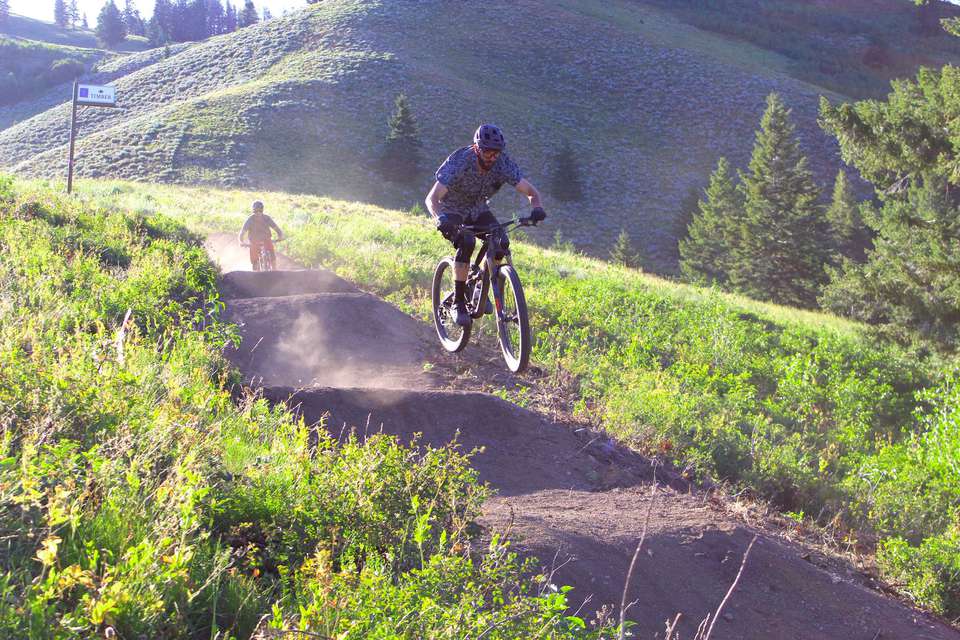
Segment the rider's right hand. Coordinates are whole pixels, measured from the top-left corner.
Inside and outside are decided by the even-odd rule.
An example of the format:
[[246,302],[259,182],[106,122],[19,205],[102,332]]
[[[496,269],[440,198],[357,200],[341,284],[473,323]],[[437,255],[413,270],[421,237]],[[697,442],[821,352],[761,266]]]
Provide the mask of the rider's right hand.
[[544,209],[540,207],[536,207],[531,211],[530,218],[534,224],[539,222],[545,220],[546,216]]
[[437,218],[436,225],[439,232],[445,237],[449,239],[451,236],[455,235],[458,229],[458,225],[456,221],[452,220],[447,214],[440,214]]

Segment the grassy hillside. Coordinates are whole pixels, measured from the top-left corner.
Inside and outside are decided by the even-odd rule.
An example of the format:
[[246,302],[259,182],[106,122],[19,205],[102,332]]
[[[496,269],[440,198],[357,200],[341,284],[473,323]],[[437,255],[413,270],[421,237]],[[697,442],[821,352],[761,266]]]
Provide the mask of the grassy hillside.
[[499,540],[471,552],[470,525],[488,491],[479,485],[468,455],[454,448],[404,447],[388,436],[334,439],[309,433],[303,422],[253,396],[234,401],[228,390],[235,378],[219,354],[233,332],[220,322],[215,271],[194,236],[172,219],[126,209],[106,210],[0,177],[0,526],[6,551],[0,555],[0,636],[7,638],[251,638],[255,631],[360,639],[379,633],[383,637],[602,638],[568,618],[563,593],[538,595],[528,569]]
[[[85,30],[66,30],[51,24],[12,14],[0,33],[0,127],[7,127],[18,119],[34,115],[69,98],[69,83],[100,66],[116,66],[113,61],[122,57],[115,52],[101,49],[93,32]],[[141,51],[147,48],[146,40],[135,36],[120,45],[117,50],[126,52]],[[56,87],[58,91],[54,103],[42,96]],[[129,65],[124,69],[128,73],[132,70]],[[98,81],[85,76],[86,81]]]
[[[395,3],[372,0],[330,0],[291,15],[209,40],[116,80],[121,110],[88,110],[80,116],[78,175],[281,189],[404,206],[421,200],[445,154],[466,143],[480,120],[498,121],[506,130],[511,151],[542,191],[564,237],[603,255],[624,227],[659,269],[675,265],[675,218],[690,188],[702,186],[720,154],[745,164],[767,92],[779,91],[796,111],[808,150],[816,159],[833,158],[833,143],[815,126],[817,88],[789,78],[787,58],[689,27],[659,11],[627,0],[577,2],[499,1],[481,13],[468,3]],[[61,105],[0,132],[0,163],[22,175],[59,175],[65,154],[67,106]],[[424,146],[421,180],[408,188],[384,182],[374,169],[396,93],[407,93],[421,129]],[[554,156],[565,138],[574,142],[587,196],[583,202],[563,203],[550,196]],[[501,195],[497,207],[514,211],[521,199]],[[816,163],[825,181],[836,173],[831,160]]]
[[[960,615],[960,511],[959,380],[917,360],[915,356],[881,344],[856,325],[832,316],[754,302],[737,296],[681,285],[562,250],[543,249],[520,241],[514,248],[536,331],[534,358],[543,368],[540,382],[573,411],[641,450],[671,460],[693,474],[732,483],[771,500],[795,518],[816,520],[848,545],[878,550],[882,569],[917,602],[949,616]],[[436,260],[450,249],[423,217],[359,204],[298,195],[90,182],[80,184],[81,197],[99,205],[176,217],[201,230],[238,230],[254,197],[266,201],[268,211],[292,238],[286,249],[307,264],[323,265],[424,319],[429,317],[429,285]],[[497,349],[489,326],[479,325],[477,348]],[[522,386],[508,393],[519,404],[533,402]]]
[[647,0],[644,4],[653,4],[701,29],[727,36],[781,55],[789,61],[790,75],[856,98],[882,97],[888,92],[890,79],[912,77],[919,66],[941,67],[960,58],[960,41],[940,28],[939,19],[960,16],[960,7],[938,0],[921,7],[904,0],[720,0]]
[[[53,45],[93,49],[99,48],[100,44],[93,30],[80,28],[72,29],[64,29],[55,24],[15,14],[11,14],[0,32],[11,37],[41,42]],[[139,51],[147,48],[146,38],[138,36],[131,36],[119,44],[115,50],[123,52]]]

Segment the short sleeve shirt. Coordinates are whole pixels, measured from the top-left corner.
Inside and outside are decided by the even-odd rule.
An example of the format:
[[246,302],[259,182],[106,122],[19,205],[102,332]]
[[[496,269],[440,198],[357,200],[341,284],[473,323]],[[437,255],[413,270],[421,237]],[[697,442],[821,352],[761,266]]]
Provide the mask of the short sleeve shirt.
[[501,153],[488,172],[481,173],[473,147],[467,146],[456,151],[448,157],[436,172],[436,180],[449,189],[441,202],[440,213],[451,213],[463,216],[466,221],[476,217],[480,212],[488,210],[487,200],[497,193],[503,184],[517,185],[523,178],[520,168],[506,153]]
[[282,234],[279,228],[269,215],[263,214],[259,218],[255,215],[249,216],[241,230],[241,237],[245,232],[248,233],[249,241],[253,243],[259,243],[266,242],[271,240],[271,229],[275,230],[278,236]]

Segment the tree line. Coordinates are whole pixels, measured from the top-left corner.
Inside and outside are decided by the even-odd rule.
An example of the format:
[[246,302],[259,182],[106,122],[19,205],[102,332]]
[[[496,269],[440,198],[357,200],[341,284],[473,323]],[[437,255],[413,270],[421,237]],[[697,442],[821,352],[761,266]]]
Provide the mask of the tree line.
[[916,82],[897,80],[887,101],[870,100],[837,106],[821,99],[820,125],[838,139],[844,160],[875,188],[873,197],[858,203],[846,171],[839,171],[828,203],[809,172],[786,107],[778,95],[770,95],[748,167],[735,173],[727,160],[721,157],[679,247],[681,272],[687,281],[736,291],[758,299],[807,308],[819,308],[868,323],[886,338],[927,351],[956,355],[960,347],[960,182],[952,121],[960,111],[960,71],[950,66],[940,71],[923,69]]
[[[229,33],[273,17],[266,7],[259,14],[253,0],[244,0],[242,7],[227,0],[223,3],[219,0],[155,0],[153,15],[148,21],[142,17],[132,0],[124,0],[123,10],[119,9],[114,0],[107,0],[98,14],[95,29],[98,38],[105,46],[116,46],[129,35],[146,37],[153,48],[173,42],[199,41],[212,36]],[[87,17],[78,13],[77,0],[54,0],[54,22],[62,28],[88,28]],[[8,0],[0,0],[4,7]],[[4,17],[0,9],[0,21]]]

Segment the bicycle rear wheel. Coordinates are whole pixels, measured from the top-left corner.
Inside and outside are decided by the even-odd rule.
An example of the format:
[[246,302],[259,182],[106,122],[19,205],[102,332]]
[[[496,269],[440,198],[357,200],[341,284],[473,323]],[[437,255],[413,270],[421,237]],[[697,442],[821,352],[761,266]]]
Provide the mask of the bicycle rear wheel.
[[495,289],[496,311],[498,334],[502,354],[510,371],[516,373],[521,372],[527,368],[532,346],[532,339],[526,302],[519,276],[511,265],[504,265],[499,268]]
[[458,352],[465,348],[470,338],[471,326],[462,327],[456,323],[456,311],[454,303],[454,260],[449,257],[441,260],[438,264],[435,271],[432,286],[432,296],[433,316],[437,334],[444,349],[452,353]]

